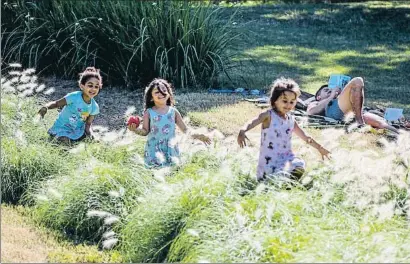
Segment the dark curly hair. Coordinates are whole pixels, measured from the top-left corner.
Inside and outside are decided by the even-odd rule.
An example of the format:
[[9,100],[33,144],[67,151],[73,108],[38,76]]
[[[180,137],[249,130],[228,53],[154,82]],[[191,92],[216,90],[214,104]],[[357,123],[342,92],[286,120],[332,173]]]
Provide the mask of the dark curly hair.
[[300,97],[301,93],[299,86],[293,79],[281,77],[277,79],[271,84],[270,88],[271,90],[270,101],[272,108],[274,108],[274,104],[279,97],[285,92],[288,91],[294,93],[296,97]]
[[163,79],[159,78],[155,78],[146,88],[144,94],[144,103],[145,101],[144,110],[154,107],[155,105],[153,101],[152,92],[153,88],[157,88],[161,94],[166,95],[161,91],[160,87],[165,88],[170,96],[166,104],[170,106],[174,106],[174,97],[173,93],[172,86],[169,82]]
[[83,72],[79,74],[80,76],[78,81],[79,85],[85,85],[85,84],[89,79],[93,78],[97,78],[99,80],[100,90],[102,87],[102,76],[100,75],[100,71],[94,67],[87,67]]

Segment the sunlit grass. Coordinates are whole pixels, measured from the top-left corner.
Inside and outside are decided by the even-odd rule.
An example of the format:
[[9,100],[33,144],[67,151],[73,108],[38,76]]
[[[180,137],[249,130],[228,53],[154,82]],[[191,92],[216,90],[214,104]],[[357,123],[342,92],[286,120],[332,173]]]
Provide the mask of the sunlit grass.
[[[281,76],[291,77],[298,81],[303,90],[313,92],[327,82],[329,74],[338,73],[364,77],[366,88],[366,97],[372,102],[382,102],[390,107],[396,107],[400,104],[404,108],[406,117],[410,114],[409,102],[404,99],[408,97],[407,84],[410,80],[404,73],[409,71],[409,34],[406,25],[410,22],[406,12],[410,5],[402,1],[372,1],[359,3],[317,4],[281,4],[275,3],[258,6],[252,5],[248,6],[242,5],[237,6],[239,11],[235,21],[237,25],[232,25],[231,30],[245,32],[244,37],[237,40],[232,52],[236,55],[232,58],[236,66],[232,68],[231,80],[223,80],[228,86],[260,89],[266,87],[273,80]],[[387,93],[392,100],[388,102],[384,101]]]

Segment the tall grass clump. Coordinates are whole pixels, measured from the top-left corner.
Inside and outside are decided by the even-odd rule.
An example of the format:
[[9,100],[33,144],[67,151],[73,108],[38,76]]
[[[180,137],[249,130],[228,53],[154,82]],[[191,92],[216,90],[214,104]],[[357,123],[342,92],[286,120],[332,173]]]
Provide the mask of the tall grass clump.
[[148,190],[152,180],[147,171],[139,164],[132,166],[124,166],[103,162],[91,157],[83,157],[87,154],[83,152],[78,157],[82,157],[88,161],[68,175],[62,175],[46,182],[31,192],[36,202],[35,207],[36,219],[41,223],[53,229],[64,232],[72,239],[80,241],[101,242],[105,238],[113,240],[116,234],[103,236],[104,232],[111,232],[114,225],[120,224],[136,205],[137,198]]
[[2,202],[11,203],[15,203],[19,202],[22,196],[27,190],[43,181],[64,171],[68,171],[70,167],[66,162],[68,161],[60,151],[49,144],[32,144],[24,145],[17,139],[6,137],[2,137],[1,144],[1,196]]
[[16,0],[15,3],[3,3],[1,13],[8,13],[3,21],[2,42],[2,57],[6,63],[17,60],[30,67],[36,67],[41,73],[73,78],[86,66],[94,65],[101,69],[106,81],[132,85],[144,85],[154,78],[160,76],[173,82],[174,86],[181,87],[189,85],[197,85],[208,86],[220,72],[225,71],[225,51],[233,37],[228,32],[227,27],[219,22],[219,10],[206,3],[183,1],[90,1],[32,1]]
[[[249,188],[245,195],[231,199],[218,199],[185,219],[185,223],[179,230],[170,247],[167,257],[167,262],[302,262],[333,261],[356,262],[371,262],[375,261],[402,262],[408,257],[409,253],[407,240],[410,234],[407,229],[408,221],[409,196],[405,187],[408,183],[408,135],[403,133],[397,142],[385,142],[385,147],[377,151],[363,152],[359,158],[353,149],[347,152],[343,148],[334,154],[338,162],[316,166],[306,175],[315,179],[311,190],[300,188],[286,189],[279,179],[255,186],[248,184],[239,184]],[[247,151],[255,153],[255,149],[240,151],[238,157],[225,156],[225,160],[242,166],[234,166],[225,171],[224,175],[231,174],[237,183],[241,174],[246,174],[248,165],[252,160],[243,152]],[[382,172],[374,164],[375,160],[386,169]],[[220,197],[230,196],[225,191]],[[391,246],[386,249],[386,242]],[[214,175],[218,178],[220,174],[209,174]]]
[[35,76],[25,75],[26,71],[12,71],[12,75],[2,78],[1,105],[1,123],[0,127],[1,131],[1,198],[3,202],[10,203],[15,203],[19,202],[22,196],[30,187],[38,184],[42,181],[61,172],[69,171],[73,163],[62,149],[53,145],[48,141],[48,137],[43,123],[36,119],[37,110],[37,105],[34,99],[27,97],[27,90],[34,89],[40,87],[31,79]]
[[163,179],[163,183],[159,184],[145,196],[139,198],[139,203],[132,215],[127,219],[121,234],[121,250],[129,262],[149,262],[178,261],[182,259],[180,250],[185,251],[185,246],[190,247],[189,242],[184,241],[184,246],[180,244],[174,245],[179,239],[181,232],[185,233],[187,221],[192,223],[192,219],[200,220],[203,215],[202,211],[205,210],[209,213],[215,209],[226,210],[214,204],[222,204],[226,201],[234,201],[240,199],[241,187],[239,177],[233,173],[231,167],[233,159],[226,161],[230,156],[222,142],[212,147],[207,152],[188,144],[182,144],[182,149],[191,146],[191,150],[187,150],[183,155],[186,163],[177,170],[170,172],[170,176]]

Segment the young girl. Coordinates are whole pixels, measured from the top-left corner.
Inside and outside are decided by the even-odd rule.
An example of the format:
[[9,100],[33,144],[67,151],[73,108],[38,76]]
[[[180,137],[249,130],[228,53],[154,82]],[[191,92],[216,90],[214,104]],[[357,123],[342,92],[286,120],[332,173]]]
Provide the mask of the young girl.
[[283,78],[275,80],[271,87],[271,93],[270,100],[272,109],[263,112],[257,117],[245,125],[240,131],[237,140],[241,148],[246,145],[245,139],[247,139],[245,133],[256,126],[262,123],[261,144],[258,167],[257,168],[257,180],[259,181],[264,179],[271,174],[282,171],[288,172],[295,179],[300,178],[304,172],[305,162],[301,159],[294,156],[291,147],[291,142],[292,132],[314,147],[319,151],[323,158],[328,156],[330,152],[324,148],[302,130],[295,121],[294,117],[289,112],[295,107],[297,100],[301,93],[298,84],[291,79],[287,79]]
[[[145,103],[142,128],[137,128],[135,124],[129,124],[128,129],[142,136],[148,136],[145,148],[144,158],[145,164],[149,167],[159,167],[171,165],[178,162],[179,154],[179,150],[175,136],[176,124],[184,134],[188,130],[178,110],[173,107],[174,103],[174,98],[171,85],[166,80],[160,79],[154,79],[146,88],[144,98]],[[200,140],[206,144],[210,144],[210,140],[207,136],[200,134],[193,134],[192,137]]]
[[69,143],[72,141],[78,141],[84,139],[86,136],[93,137],[91,127],[95,115],[99,114],[99,107],[94,98],[99,92],[102,87],[102,78],[98,70],[93,67],[87,67],[85,71],[81,73],[78,81],[81,91],[69,93],[64,97],[56,101],[49,102],[38,111],[42,118],[47,113],[48,109],[51,109],[64,107],[59,114],[57,119],[48,132],[51,136],[62,142]]

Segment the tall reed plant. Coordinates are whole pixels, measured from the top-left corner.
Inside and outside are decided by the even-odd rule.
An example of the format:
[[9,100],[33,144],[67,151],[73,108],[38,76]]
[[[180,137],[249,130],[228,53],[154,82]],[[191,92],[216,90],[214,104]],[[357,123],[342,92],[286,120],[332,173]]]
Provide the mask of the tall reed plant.
[[30,1],[18,0],[14,3],[4,3],[1,8],[7,15],[3,21],[2,40],[2,57],[5,62],[18,61],[30,67],[34,67],[44,74],[55,74],[59,76],[71,78],[87,66],[93,65],[101,69],[106,81],[125,84],[129,86],[146,84],[152,79],[159,76],[173,82],[174,86],[183,87],[195,85],[208,86],[215,80],[218,74],[225,71],[226,56],[225,51],[230,44],[233,37],[228,31],[227,26],[230,22],[219,22],[219,9],[207,3],[183,1],[68,1],[64,0],[48,1]]

